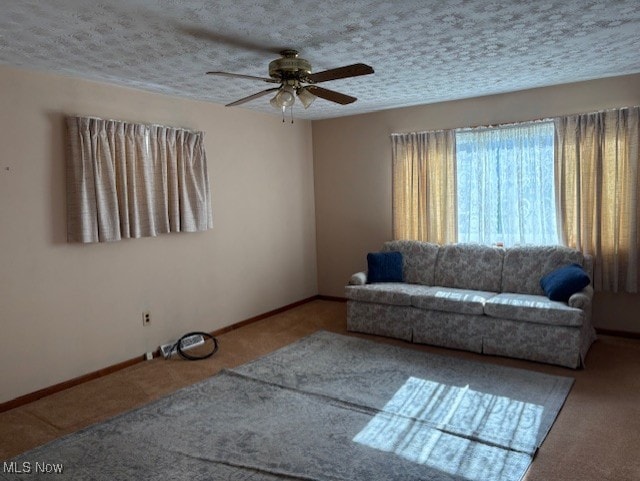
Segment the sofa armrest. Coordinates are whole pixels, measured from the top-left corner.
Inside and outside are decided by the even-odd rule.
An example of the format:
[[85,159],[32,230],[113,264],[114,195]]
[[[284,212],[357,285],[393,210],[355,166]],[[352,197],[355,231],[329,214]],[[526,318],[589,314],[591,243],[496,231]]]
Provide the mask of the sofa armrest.
[[578,308],[584,310],[588,310],[590,309],[594,291],[593,290],[593,286],[589,285],[579,292],[574,294],[569,298],[568,303],[570,307]]
[[363,285],[367,283],[367,274],[364,272],[359,272],[353,275],[352,275],[349,281],[349,285]]

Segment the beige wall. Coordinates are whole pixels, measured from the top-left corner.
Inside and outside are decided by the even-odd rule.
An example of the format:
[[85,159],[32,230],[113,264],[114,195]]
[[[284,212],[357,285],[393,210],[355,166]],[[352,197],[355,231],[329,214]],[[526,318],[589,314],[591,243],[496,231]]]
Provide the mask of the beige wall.
[[[0,67],[0,339],[0,402],[37,390],[139,355],[189,330],[213,330],[317,294],[315,230],[311,123],[303,121],[283,125],[278,117],[91,82],[29,71]],[[65,243],[64,115],[68,113],[187,127],[204,131],[213,201],[214,228],[206,233],[177,234],[105,244],[82,245]],[[142,310],[151,310],[152,322],[147,328],[142,325]]]
[[[381,244],[392,237],[391,212],[391,158],[389,137],[391,133],[451,128],[512,122],[640,104],[640,75],[635,75],[504,94],[386,111],[370,114],[313,122],[313,144],[315,177],[318,274],[319,292],[324,295],[344,296],[343,287],[352,273],[366,268],[366,253],[380,248]],[[640,309],[640,296],[598,296],[600,304],[595,309],[595,322],[599,327],[640,332],[640,324],[637,320],[637,313]],[[617,300],[621,301],[614,312],[608,307]]]

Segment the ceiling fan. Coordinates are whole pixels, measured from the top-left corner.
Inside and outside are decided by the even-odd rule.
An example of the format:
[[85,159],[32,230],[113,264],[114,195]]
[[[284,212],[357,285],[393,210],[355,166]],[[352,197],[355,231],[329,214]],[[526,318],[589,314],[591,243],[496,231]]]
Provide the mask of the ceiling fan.
[[236,106],[261,97],[272,92],[277,92],[270,102],[275,108],[281,109],[284,115],[285,109],[294,105],[296,95],[306,110],[317,97],[343,105],[357,101],[355,97],[317,86],[316,84],[322,82],[365,75],[374,73],[373,67],[360,63],[327,70],[312,74],[311,64],[305,59],[298,57],[298,51],[290,49],[280,51],[281,57],[269,63],[269,78],[218,71],[211,71],[206,74],[238,78],[252,79],[280,85],[248,96],[227,104],[227,107]]

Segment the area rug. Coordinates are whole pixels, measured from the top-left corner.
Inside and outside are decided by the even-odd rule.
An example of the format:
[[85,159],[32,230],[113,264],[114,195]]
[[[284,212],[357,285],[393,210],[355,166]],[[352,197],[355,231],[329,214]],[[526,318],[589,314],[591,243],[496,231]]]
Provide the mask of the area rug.
[[560,411],[574,379],[453,358],[321,331],[250,363],[219,374],[155,402],[50,443],[4,463],[0,479],[25,479],[24,468],[29,469],[28,479],[117,480],[217,480],[250,481],[298,480],[315,481],[404,481],[423,480],[520,481]]

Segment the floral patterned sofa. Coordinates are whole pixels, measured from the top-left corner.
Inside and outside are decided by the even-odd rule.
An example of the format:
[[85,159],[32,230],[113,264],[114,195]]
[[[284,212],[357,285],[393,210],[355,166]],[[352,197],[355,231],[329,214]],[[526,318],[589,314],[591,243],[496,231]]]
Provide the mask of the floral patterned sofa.
[[593,258],[570,248],[559,246],[533,246],[504,248],[467,244],[440,245],[415,241],[391,241],[384,244],[383,251],[402,253],[403,282],[367,283],[367,273],[361,272],[353,275],[346,289],[348,330],[397,338],[409,341],[548,363],[574,368],[583,366],[585,355],[596,337],[591,321],[592,289],[590,285],[570,297],[567,302],[553,301],[546,297],[539,283],[542,276],[568,264],[578,263],[592,278]]

